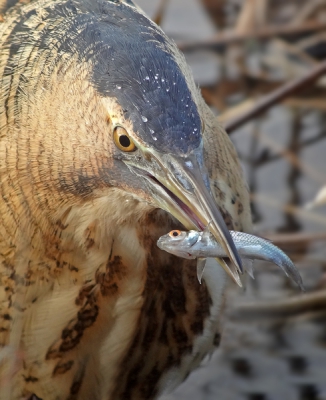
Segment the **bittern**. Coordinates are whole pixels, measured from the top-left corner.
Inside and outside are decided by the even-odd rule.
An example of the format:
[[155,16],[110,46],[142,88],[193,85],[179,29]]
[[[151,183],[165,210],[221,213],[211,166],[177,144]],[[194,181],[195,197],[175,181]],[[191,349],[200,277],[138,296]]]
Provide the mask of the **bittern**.
[[[241,265],[227,228],[248,231],[251,225],[248,195],[234,147],[202,98],[183,57],[175,45],[132,1],[104,0],[38,0],[15,5],[4,14],[0,26],[0,286],[1,400],[39,398],[45,400],[80,399],[153,399],[177,386],[219,342],[227,272],[235,278]],[[211,231],[226,250],[232,262],[229,267],[213,259],[207,264],[202,285],[197,280],[195,262],[170,255],[156,247],[157,238],[175,228],[203,230],[208,224]]]

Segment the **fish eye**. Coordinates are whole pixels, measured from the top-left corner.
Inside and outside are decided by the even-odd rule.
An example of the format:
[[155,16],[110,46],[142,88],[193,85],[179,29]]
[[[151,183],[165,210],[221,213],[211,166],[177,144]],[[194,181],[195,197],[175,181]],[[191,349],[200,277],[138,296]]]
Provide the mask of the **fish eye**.
[[181,232],[180,230],[171,230],[173,231],[169,232],[169,236],[172,238],[180,236]]
[[133,141],[127,132],[123,127],[118,126],[114,129],[113,138],[115,143],[117,147],[121,150],[125,152],[132,152],[136,150],[137,149]]

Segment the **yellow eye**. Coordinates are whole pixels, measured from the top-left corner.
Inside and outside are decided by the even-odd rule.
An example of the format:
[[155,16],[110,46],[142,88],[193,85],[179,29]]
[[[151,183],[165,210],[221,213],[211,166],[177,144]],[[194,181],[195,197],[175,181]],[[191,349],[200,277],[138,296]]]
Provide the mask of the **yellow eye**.
[[181,233],[181,231],[179,230],[171,230],[173,231],[169,232],[169,236],[173,238],[174,237],[178,237]]
[[121,150],[125,152],[131,152],[136,150],[136,147],[134,143],[124,128],[117,126],[114,130],[113,136],[116,146]]

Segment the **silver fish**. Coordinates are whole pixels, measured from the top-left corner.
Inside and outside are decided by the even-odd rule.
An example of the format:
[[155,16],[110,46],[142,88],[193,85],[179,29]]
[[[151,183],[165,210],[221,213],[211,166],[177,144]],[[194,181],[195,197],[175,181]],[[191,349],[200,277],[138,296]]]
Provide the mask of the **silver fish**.
[[[210,257],[222,259],[228,257],[223,248],[210,233],[207,227],[206,231],[200,232],[191,230],[187,232],[174,230],[160,237],[157,243],[158,247],[174,255],[188,259],[197,259],[197,275],[200,283],[205,266],[206,258]],[[230,231],[231,236],[238,252],[249,275],[253,278],[253,269],[252,265],[254,259],[265,260],[273,263],[280,267],[288,277],[289,277],[304,291],[302,279],[296,267],[287,255],[280,249],[269,241],[256,236],[241,232],[234,231]],[[237,283],[241,286],[240,277]]]

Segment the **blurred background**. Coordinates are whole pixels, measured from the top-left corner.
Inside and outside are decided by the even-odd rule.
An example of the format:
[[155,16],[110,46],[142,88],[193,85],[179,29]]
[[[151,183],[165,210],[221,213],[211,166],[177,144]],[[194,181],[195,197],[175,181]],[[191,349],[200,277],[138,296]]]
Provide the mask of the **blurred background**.
[[[314,71],[320,67],[326,71],[326,0],[135,0],[174,40],[185,54],[205,99],[223,123],[237,149],[250,190],[255,233],[268,238],[287,252],[300,269],[307,293],[303,295],[273,264],[255,263],[255,280],[247,280],[245,289],[240,289],[230,282],[222,343],[220,348],[172,394],[163,399],[172,400],[326,400],[326,139],[326,74],[318,78]],[[284,92],[272,105],[267,102],[264,113],[249,115],[247,123],[237,119],[273,96],[278,89]],[[287,89],[288,83],[297,80],[291,94]]]

